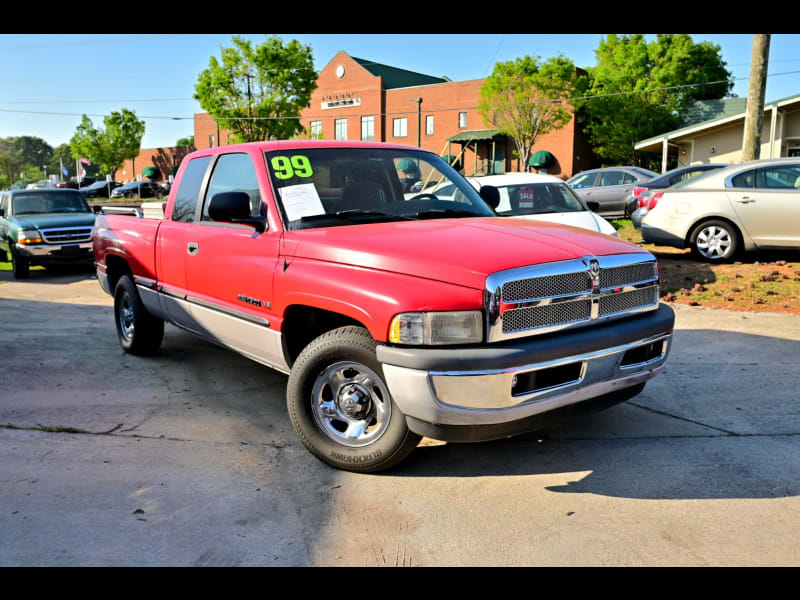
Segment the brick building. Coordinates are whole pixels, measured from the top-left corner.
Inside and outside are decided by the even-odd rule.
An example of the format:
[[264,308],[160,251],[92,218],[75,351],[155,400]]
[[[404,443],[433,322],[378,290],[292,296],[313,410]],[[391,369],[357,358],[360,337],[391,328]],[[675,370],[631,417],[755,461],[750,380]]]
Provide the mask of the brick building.
[[[306,131],[304,137],[315,139],[339,139],[387,142],[418,146],[441,155],[459,156],[465,175],[526,170],[514,155],[515,145],[513,140],[489,127],[476,109],[483,79],[455,82],[443,77],[435,77],[352,57],[341,50],[320,72],[310,106],[303,111],[301,121]],[[532,151],[532,156],[541,150],[549,151],[553,161],[547,167],[548,173],[564,178],[598,165],[573,118],[564,128],[540,137]],[[194,139],[198,149],[232,143],[230,132],[220,128],[208,114],[197,113],[194,122]]]

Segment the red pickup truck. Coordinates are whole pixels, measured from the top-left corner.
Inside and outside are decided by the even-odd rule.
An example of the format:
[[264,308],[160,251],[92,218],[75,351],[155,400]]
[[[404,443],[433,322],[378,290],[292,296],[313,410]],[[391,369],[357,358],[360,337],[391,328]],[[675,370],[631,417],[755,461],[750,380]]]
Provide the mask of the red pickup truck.
[[[674,311],[659,302],[659,270],[653,255],[617,238],[556,224],[495,216],[498,189],[485,186],[479,193],[438,155],[416,148],[375,143],[277,141],[221,147],[193,152],[183,160],[166,203],[144,203],[141,209],[104,210],[95,220],[94,249],[100,285],[113,296],[116,327],[122,348],[134,354],[150,354],[159,350],[166,321],[289,375],[287,385],[288,415],[301,441],[316,457],[337,468],[364,472],[388,469],[410,454],[422,436],[458,442],[496,439],[540,428],[577,410],[609,406],[633,397],[665,367],[674,325]],[[412,161],[419,180],[411,187],[402,179]]]

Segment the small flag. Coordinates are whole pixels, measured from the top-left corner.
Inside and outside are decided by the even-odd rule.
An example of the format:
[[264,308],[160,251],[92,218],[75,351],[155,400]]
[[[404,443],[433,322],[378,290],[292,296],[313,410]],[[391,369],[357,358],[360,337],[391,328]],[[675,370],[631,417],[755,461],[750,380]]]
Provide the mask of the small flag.
[[68,175],[68,171],[66,167],[63,164],[63,159],[60,159],[60,164],[63,175],[66,176]]
[[91,162],[89,159],[84,157],[85,158],[81,158],[80,161],[81,163],[86,164],[91,166],[92,163]]

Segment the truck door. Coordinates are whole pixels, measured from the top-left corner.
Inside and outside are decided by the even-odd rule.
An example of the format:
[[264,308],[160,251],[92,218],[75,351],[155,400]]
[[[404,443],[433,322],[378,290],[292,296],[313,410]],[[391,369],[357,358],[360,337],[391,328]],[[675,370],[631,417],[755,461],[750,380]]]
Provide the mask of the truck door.
[[275,330],[275,314],[272,310],[273,292],[273,276],[279,257],[280,231],[267,230],[261,234],[251,226],[215,222],[208,215],[208,203],[215,194],[234,191],[247,193],[251,200],[251,216],[266,215],[267,205],[263,200],[252,156],[247,153],[220,154],[213,163],[200,209],[186,241],[185,268],[193,318],[203,335],[268,365],[285,368],[280,336]]

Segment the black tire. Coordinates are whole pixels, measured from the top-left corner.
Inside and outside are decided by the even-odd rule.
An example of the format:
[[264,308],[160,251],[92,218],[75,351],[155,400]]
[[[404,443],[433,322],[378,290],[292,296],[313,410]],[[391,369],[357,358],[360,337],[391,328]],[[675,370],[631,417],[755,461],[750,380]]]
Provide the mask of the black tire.
[[125,275],[120,278],[115,287],[114,312],[115,322],[120,343],[123,349],[127,352],[135,355],[144,356],[155,354],[159,349],[163,339],[164,329],[164,321],[148,313],[142,303],[135,286],[130,276]]
[[11,255],[12,270],[13,274],[16,279],[27,279],[29,276],[29,263],[25,258],[19,257],[15,250],[12,247],[10,251]]
[[415,449],[421,438],[407,428],[405,418],[391,397],[385,383],[382,368],[375,355],[375,342],[366,329],[352,325],[327,332],[314,340],[300,353],[292,368],[287,385],[287,406],[290,420],[300,440],[312,454],[325,463],[339,469],[356,472],[377,472],[389,469],[404,459]]
[[728,262],[734,258],[739,251],[739,233],[735,226],[726,221],[718,220],[709,220],[696,225],[690,237],[690,244],[693,252],[696,257],[707,262],[716,263]]

